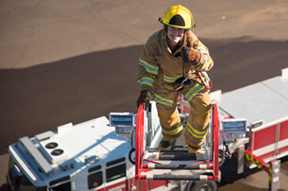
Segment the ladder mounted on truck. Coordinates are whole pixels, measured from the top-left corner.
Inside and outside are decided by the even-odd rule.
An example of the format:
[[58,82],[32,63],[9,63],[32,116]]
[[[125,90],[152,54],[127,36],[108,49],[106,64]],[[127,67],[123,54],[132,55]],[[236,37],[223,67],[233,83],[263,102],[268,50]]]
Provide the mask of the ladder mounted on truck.
[[[145,120],[145,115],[144,104],[140,104],[137,115],[136,127],[135,148],[135,176],[136,180],[142,179],[151,180],[211,180],[218,181],[219,179],[219,121],[217,105],[215,104],[212,105],[212,123],[210,126],[212,136],[211,147],[212,148],[211,153],[208,157],[202,156],[202,154],[186,153],[163,151],[152,152],[148,150],[146,146],[145,134],[144,130]],[[213,170],[213,175],[187,175],[145,174],[147,175],[140,174],[148,169],[160,169],[183,170]]]

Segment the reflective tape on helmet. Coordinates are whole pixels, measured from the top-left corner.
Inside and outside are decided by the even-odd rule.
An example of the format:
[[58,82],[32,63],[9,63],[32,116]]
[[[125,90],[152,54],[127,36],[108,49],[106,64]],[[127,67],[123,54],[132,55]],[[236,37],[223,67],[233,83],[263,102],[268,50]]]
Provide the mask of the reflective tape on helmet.
[[157,75],[158,73],[159,67],[151,65],[152,64],[149,64],[145,61],[141,59],[139,59],[139,65],[143,66],[147,72]]
[[165,81],[170,83],[174,82],[178,79],[184,76],[182,75],[181,75],[174,77],[169,77],[164,75],[164,79]]
[[148,77],[145,77],[141,78],[139,81],[138,79],[138,83],[143,84],[149,85],[149,86],[153,87],[154,80],[152,78]]
[[200,139],[204,137],[207,131],[207,129],[203,131],[199,131],[192,127],[189,123],[188,121],[187,124],[187,129],[193,137],[198,138]]

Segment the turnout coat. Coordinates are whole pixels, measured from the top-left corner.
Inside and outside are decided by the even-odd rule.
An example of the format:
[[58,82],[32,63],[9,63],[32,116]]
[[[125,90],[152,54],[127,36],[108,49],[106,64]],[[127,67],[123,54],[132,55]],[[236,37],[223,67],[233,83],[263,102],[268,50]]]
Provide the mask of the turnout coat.
[[[210,57],[208,48],[201,42],[191,30],[187,30],[184,34],[183,38],[176,50],[172,53],[168,46],[166,34],[165,30],[161,29],[149,37],[141,54],[139,61],[137,75],[137,80],[141,85],[140,89],[149,91],[157,97],[157,92],[162,89],[166,89],[170,91],[175,91],[179,87],[179,83],[176,83],[178,79],[185,78],[201,83],[199,78],[196,73],[196,71],[207,72],[212,68],[214,64],[212,58]],[[181,48],[186,45],[189,39],[192,41],[192,47],[200,52],[201,57],[197,64],[193,65],[189,62],[184,62],[181,56]],[[192,87],[197,85],[199,83],[193,83]]]

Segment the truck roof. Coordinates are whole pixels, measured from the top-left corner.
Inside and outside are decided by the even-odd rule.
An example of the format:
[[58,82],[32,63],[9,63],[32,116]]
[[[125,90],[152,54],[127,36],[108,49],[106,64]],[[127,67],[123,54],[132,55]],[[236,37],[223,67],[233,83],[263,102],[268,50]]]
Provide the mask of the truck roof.
[[286,120],[288,117],[288,68],[282,70],[282,76],[279,76],[253,84],[225,93],[221,95],[221,91],[211,93],[212,100],[216,101],[221,111],[227,115],[229,115],[232,117],[242,117],[247,119],[248,125],[252,124],[256,124],[257,122],[262,121],[262,127],[272,124],[276,121]]
[[44,185],[48,182],[64,176],[78,172],[87,168],[93,164],[101,163],[117,159],[126,155],[132,147],[127,140],[121,135],[115,133],[115,128],[109,126],[109,120],[105,117],[100,117],[75,125],[71,123],[61,126],[59,126],[56,132],[49,131],[37,135],[30,139],[27,137],[21,137],[17,143],[10,145],[9,152],[15,161],[19,162],[24,169],[24,173],[26,173],[33,183],[36,182],[38,186]]

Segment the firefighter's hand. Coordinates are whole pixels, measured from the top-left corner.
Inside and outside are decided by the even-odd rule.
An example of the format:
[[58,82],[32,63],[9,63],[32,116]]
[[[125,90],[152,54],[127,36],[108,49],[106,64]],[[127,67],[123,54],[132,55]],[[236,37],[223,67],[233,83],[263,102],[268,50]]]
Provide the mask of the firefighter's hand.
[[200,60],[201,56],[200,52],[197,50],[193,49],[192,44],[190,39],[187,44],[187,46],[183,46],[181,52],[181,56],[185,62],[189,62],[193,65],[197,64]]
[[137,107],[139,107],[140,103],[145,103],[145,110],[147,110],[150,104],[151,97],[152,95],[150,91],[144,90],[142,91],[141,91],[137,101]]

